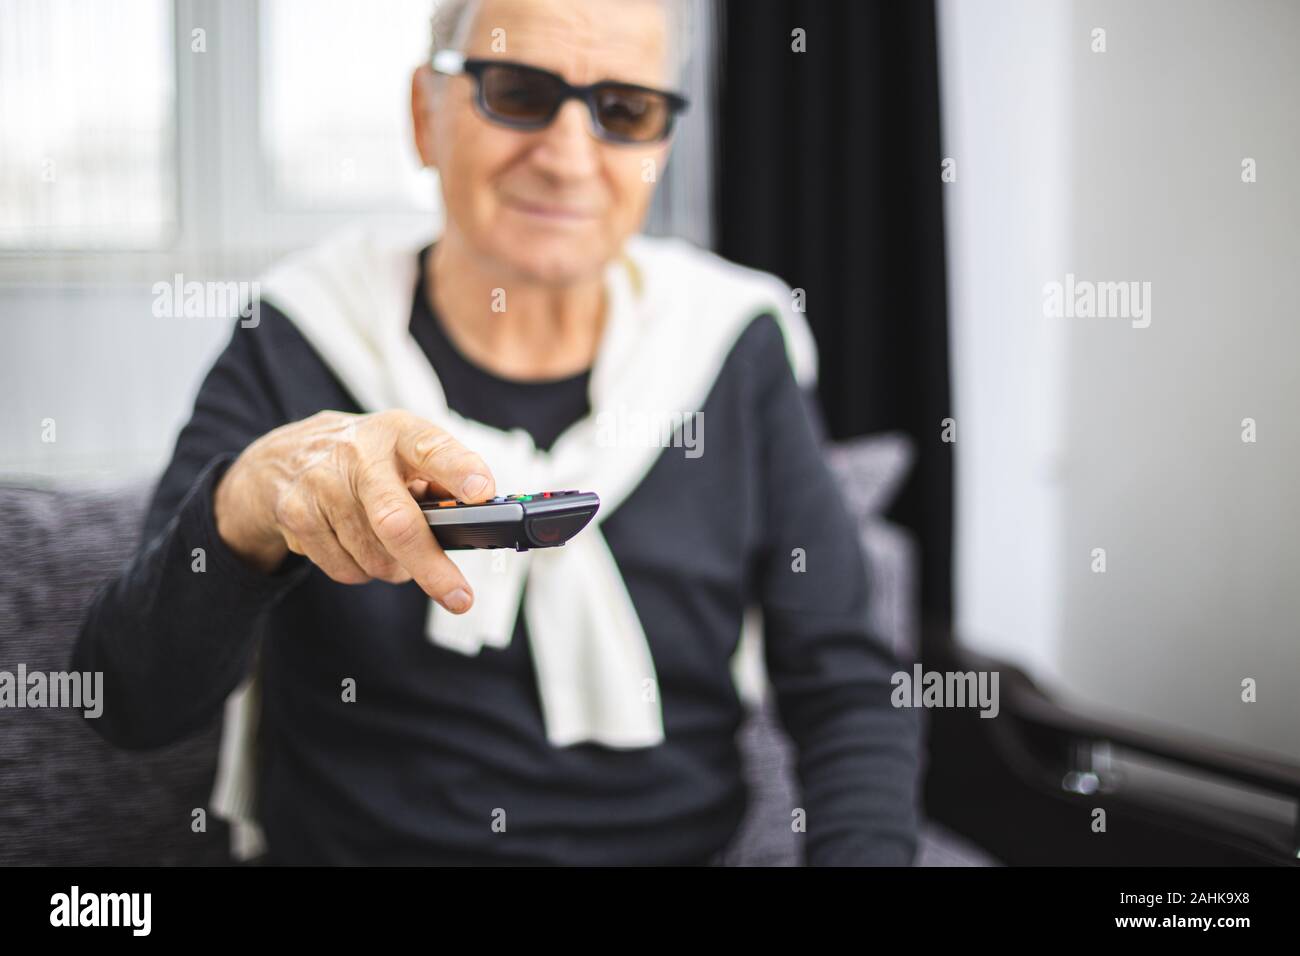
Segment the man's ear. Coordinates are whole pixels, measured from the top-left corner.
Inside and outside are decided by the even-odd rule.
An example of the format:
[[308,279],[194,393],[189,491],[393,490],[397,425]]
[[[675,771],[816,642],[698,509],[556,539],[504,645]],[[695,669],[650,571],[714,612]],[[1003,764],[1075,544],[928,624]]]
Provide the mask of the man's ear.
[[436,79],[430,67],[426,63],[416,68],[412,75],[411,104],[414,142],[423,167],[436,169],[436,159],[434,121],[435,98],[434,87]]

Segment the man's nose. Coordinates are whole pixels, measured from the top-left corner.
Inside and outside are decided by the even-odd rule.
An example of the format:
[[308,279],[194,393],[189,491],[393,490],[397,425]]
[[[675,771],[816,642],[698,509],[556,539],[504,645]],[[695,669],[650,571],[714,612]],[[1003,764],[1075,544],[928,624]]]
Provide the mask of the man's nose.
[[551,123],[540,132],[541,140],[534,154],[534,160],[543,170],[560,178],[579,178],[593,174],[597,170],[599,145],[590,132],[591,117],[587,105],[580,100],[570,99],[563,104]]

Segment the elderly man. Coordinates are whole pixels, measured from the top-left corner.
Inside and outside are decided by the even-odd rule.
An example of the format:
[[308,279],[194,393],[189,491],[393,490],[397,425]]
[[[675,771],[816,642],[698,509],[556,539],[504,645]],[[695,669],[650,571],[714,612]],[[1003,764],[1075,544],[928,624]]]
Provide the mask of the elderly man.
[[[73,666],[104,673],[106,704],[95,729],[122,747],[159,746],[226,719],[214,807],[235,824],[238,853],[283,863],[440,863],[691,864],[712,862],[735,834],[747,802],[735,738],[743,711],[731,666],[748,608],[761,610],[763,656],[782,720],[797,744],[802,801],[788,812],[812,864],[908,864],[915,850],[917,729],[912,712],[889,706],[893,660],[867,628],[867,582],[856,536],[823,459],[808,390],[815,369],[810,336],[783,283],[681,242],[638,236],[684,100],[676,92],[680,5],[659,0],[449,0],[435,18],[434,57],[412,77],[412,113],[418,153],[439,175],[446,217],[440,232],[413,238],[351,232],[289,259],[266,276],[259,324],[238,329],[206,378],[149,510],[142,550],[89,609]],[[598,518],[564,547],[541,551],[442,551],[419,506],[422,498],[481,503],[506,494],[573,488],[601,494]],[[689,451],[618,423],[658,415],[693,426]]]

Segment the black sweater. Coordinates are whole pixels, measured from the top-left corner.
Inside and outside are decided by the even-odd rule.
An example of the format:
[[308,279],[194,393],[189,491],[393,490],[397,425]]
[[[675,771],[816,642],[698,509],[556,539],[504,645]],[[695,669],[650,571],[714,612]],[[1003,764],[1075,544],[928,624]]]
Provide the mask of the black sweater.
[[[820,453],[818,423],[791,373],[779,328],[771,316],[757,316],[734,346],[704,406],[705,454],[687,459],[683,449],[666,448],[648,475],[602,527],[647,635],[660,686],[666,740],[652,749],[616,750],[589,743],[559,749],[547,742],[522,614],[510,646],[469,657],[429,642],[424,630],[428,599],[415,584],[342,586],[294,554],[272,575],[244,566],[215,533],[212,490],[229,463],[258,435],[324,409],[358,412],[358,406],[286,317],[265,304],[257,328],[238,328],[206,378],[148,511],[142,547],[124,573],[98,594],[84,623],[71,667],[105,673],[105,707],[92,727],[118,746],[143,748],[172,742],[211,724],[261,648],[263,680],[257,801],[272,859],[296,863],[703,863],[732,838],[747,802],[734,737],[742,714],[729,668],[745,606],[756,600],[764,612],[766,661],[783,723],[797,744],[807,858],[811,864],[907,864],[915,847],[918,726],[912,711],[889,705],[894,659],[867,629],[867,579],[856,533]],[[587,410],[587,375],[536,384],[505,381],[472,364],[454,348],[417,290],[410,329],[440,377],[451,409],[494,427],[525,427],[544,448]],[[206,572],[192,571],[194,548],[205,549]],[[805,549],[807,571],[792,570],[794,548]],[[345,678],[356,680],[356,702],[343,702]]]

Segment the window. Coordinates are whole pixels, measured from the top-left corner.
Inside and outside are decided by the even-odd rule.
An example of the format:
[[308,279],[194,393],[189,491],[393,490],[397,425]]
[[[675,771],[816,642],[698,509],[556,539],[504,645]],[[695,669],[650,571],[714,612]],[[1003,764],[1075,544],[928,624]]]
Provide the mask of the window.
[[163,0],[6,0],[0,4],[0,248],[29,250],[154,248],[168,244],[177,229],[176,129],[171,4]]
[[[0,0],[0,287],[61,285],[71,282],[149,284],[178,272],[247,279],[278,257],[359,222],[403,228],[434,224],[442,215],[436,173],[420,168],[410,132],[410,75],[428,56],[434,0],[386,0],[381,5],[345,0],[250,0],[228,3],[163,0]],[[709,113],[711,19],[700,17],[687,89],[692,101],[649,215],[648,232],[675,232],[707,245]]]
[[350,0],[266,0],[261,7],[261,136],[268,177],[268,201],[273,207],[298,211],[434,208],[436,187],[431,175],[420,170],[410,132],[409,90],[411,70],[428,55],[432,6],[429,0],[394,0],[379,7]]

